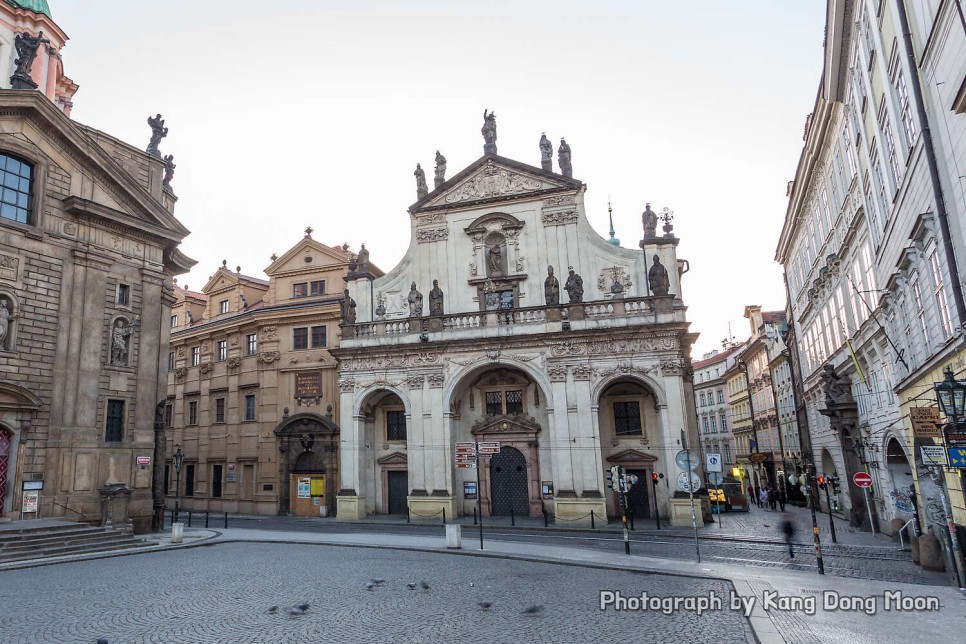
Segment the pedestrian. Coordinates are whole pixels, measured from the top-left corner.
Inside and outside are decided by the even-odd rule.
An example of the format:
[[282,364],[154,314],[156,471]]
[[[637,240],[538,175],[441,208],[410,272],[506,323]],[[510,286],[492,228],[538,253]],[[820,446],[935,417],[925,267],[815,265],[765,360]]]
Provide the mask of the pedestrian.
[[777,499],[776,490],[772,487],[768,487],[768,500],[769,506],[772,511],[776,511],[777,507]]
[[786,545],[788,546],[790,558],[794,558],[794,552],[792,546],[792,541],[795,535],[795,527],[792,515],[787,513],[783,517],[779,525],[779,531],[783,534]]
[[747,490],[748,495],[750,503],[753,503],[757,505],[757,498],[755,494],[753,486],[749,483]]
[[767,509],[768,498],[768,494],[767,489],[762,488],[759,493],[759,508]]
[[777,497],[777,501],[780,507],[780,511],[785,514],[785,506],[787,502],[787,496],[784,488],[778,489]]

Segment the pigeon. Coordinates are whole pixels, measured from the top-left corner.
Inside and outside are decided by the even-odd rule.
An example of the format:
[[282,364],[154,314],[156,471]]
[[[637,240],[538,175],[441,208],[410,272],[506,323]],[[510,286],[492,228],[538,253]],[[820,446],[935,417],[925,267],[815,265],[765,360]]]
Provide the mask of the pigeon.
[[309,603],[303,603],[295,607],[303,613],[307,611],[309,607]]
[[489,610],[492,606],[492,602],[484,601],[483,601],[478,604],[482,610],[487,611],[485,610]]
[[423,590],[428,590],[431,588],[425,580],[419,582],[420,586]]
[[407,587],[411,590],[414,590],[416,587],[417,586],[416,582],[410,582],[412,583],[407,583]]
[[535,615],[541,613],[543,610],[543,606],[539,605],[532,605],[523,610],[523,614],[528,615]]
[[386,581],[383,579],[372,579],[371,582],[376,585],[384,583]]
[[276,614],[279,608],[278,606],[271,606],[268,610],[269,613],[272,614]]
[[371,582],[366,582],[365,586],[366,590],[371,591],[374,589],[375,585],[374,583],[370,581]]

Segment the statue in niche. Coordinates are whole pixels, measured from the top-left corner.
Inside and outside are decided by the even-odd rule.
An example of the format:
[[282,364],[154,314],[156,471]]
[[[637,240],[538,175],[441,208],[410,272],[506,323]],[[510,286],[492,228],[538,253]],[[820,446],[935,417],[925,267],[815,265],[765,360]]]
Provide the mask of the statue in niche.
[[544,288],[545,294],[545,301],[547,305],[559,305],[560,288],[558,279],[554,276],[554,270],[552,266],[548,266],[548,276],[545,280]]
[[353,298],[349,295],[349,290],[345,288],[342,301],[340,302],[341,314],[341,319],[344,324],[355,324],[356,320],[356,309],[357,305]]
[[31,77],[30,72],[41,44],[49,44],[50,40],[44,39],[42,30],[37,37],[25,32],[17,33],[14,44],[17,55],[14,74],[10,77],[11,89],[34,89],[38,87]]
[[539,147],[541,154],[541,166],[544,171],[552,172],[552,161],[553,149],[552,144],[547,137],[545,133],[542,133],[539,143]]
[[418,162],[414,175],[416,179],[417,189],[417,199],[423,199],[428,193],[428,188],[424,171]]
[[572,177],[571,148],[562,137],[558,152],[558,163],[561,175],[568,177]]
[[128,365],[130,337],[133,332],[133,326],[126,323],[124,319],[120,318],[115,321],[111,331],[111,351],[110,364],[125,366]]
[[487,110],[484,110],[484,124],[481,130],[484,140],[484,154],[497,154],[497,148],[496,144],[497,138],[497,129],[494,111],[487,114]]
[[433,288],[429,294],[429,311],[431,316],[440,316],[444,314],[443,309],[444,297],[444,293],[439,287],[438,280],[433,280]]
[[644,232],[644,239],[656,238],[656,232],[658,219],[657,214],[652,211],[649,203],[647,203],[645,211],[642,214],[642,221]]
[[170,184],[173,178],[176,166],[173,161],[173,155],[168,155],[163,157],[164,165],[164,176],[162,186],[165,189],[171,191],[172,189]]
[[670,286],[668,272],[661,262],[659,256],[655,254],[652,259],[653,263],[648,273],[648,281],[652,295],[668,295]]
[[498,242],[489,246],[487,250],[487,262],[488,276],[495,277],[505,275],[504,270],[502,248],[502,244]]
[[565,284],[565,290],[568,292],[570,303],[581,303],[583,295],[583,285],[582,278],[577,274],[575,272],[572,266],[569,269],[569,276]]
[[364,274],[368,274],[369,270],[369,252],[363,243],[358,254],[356,272]]
[[10,328],[11,323],[16,317],[12,312],[9,299],[3,296],[0,300],[0,349],[5,350],[10,350],[10,338],[12,334]]
[[168,135],[168,128],[164,127],[165,122],[160,113],[153,117],[148,117],[147,121],[152,130],[152,134],[146,152],[156,157],[161,158],[159,147],[161,139]]
[[445,175],[447,164],[446,158],[437,150],[435,160],[434,189],[439,188],[445,181]]
[[423,295],[417,290],[415,282],[412,282],[410,291],[407,297],[407,301],[409,305],[410,313],[410,317],[421,317],[423,313]]

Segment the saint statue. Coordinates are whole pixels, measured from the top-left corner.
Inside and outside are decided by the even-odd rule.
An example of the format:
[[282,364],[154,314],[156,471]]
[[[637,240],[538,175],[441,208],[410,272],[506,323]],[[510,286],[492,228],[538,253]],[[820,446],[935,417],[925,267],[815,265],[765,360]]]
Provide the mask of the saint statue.
[[423,199],[428,193],[428,187],[426,181],[425,173],[421,167],[417,162],[417,166],[414,175],[416,179],[417,189],[417,199]]
[[653,295],[661,296],[668,295],[670,286],[668,272],[661,262],[659,256],[655,254],[653,257],[653,264],[648,273],[648,281],[652,296]]
[[51,42],[44,38],[42,30],[37,37],[25,32],[18,33],[15,38],[14,46],[16,50],[15,71],[11,79],[11,89],[35,89],[39,86],[32,79],[30,72],[40,45]]
[[435,160],[434,189],[439,188],[445,181],[445,175],[447,163],[446,159],[437,149]]
[[356,273],[368,274],[369,270],[369,253],[364,244],[361,244],[360,250],[357,256],[357,264]]
[[9,339],[12,334],[10,332],[10,323],[17,317],[10,311],[8,298],[0,298],[0,349],[5,350],[10,350],[10,344]]
[[562,137],[558,152],[558,163],[561,175],[568,177],[572,177],[571,148]]
[[552,172],[552,157],[553,151],[552,144],[547,137],[545,133],[542,133],[539,143],[539,147],[541,154],[541,165],[543,170],[550,172]]
[[484,124],[481,130],[484,140],[484,154],[497,154],[497,149],[496,143],[497,139],[497,129],[494,111],[487,114],[487,110],[484,110]]
[[647,239],[655,238],[658,219],[657,214],[652,211],[648,202],[645,210],[642,214],[642,221],[644,232],[644,238]]
[[164,125],[164,121],[160,113],[153,117],[148,117],[147,121],[152,130],[152,134],[146,152],[161,159],[159,147],[161,139],[168,135],[168,129]]
[[167,190],[172,191],[171,184],[176,166],[173,161],[173,155],[168,155],[163,158],[165,169],[162,187]]
[[581,303],[583,295],[583,285],[582,278],[574,271],[573,267],[569,267],[569,276],[565,284],[565,290],[568,292],[570,303]]
[[348,289],[345,288],[342,301],[340,303],[342,323],[345,324],[355,324],[356,320],[356,303],[349,293]]
[[433,288],[429,295],[429,311],[431,316],[440,316],[444,314],[443,307],[444,297],[444,293],[439,287],[438,280],[433,280]]
[[423,295],[417,290],[415,281],[411,285],[411,290],[408,295],[407,300],[409,304],[410,313],[410,317],[421,317],[423,313]]
[[111,356],[110,363],[116,365],[128,365],[129,339],[133,331],[133,327],[126,324],[123,319],[117,319],[112,327],[111,340]]
[[504,274],[501,244],[494,244],[488,247],[487,260],[488,276],[503,276]]
[[554,274],[554,270],[552,266],[548,266],[548,276],[545,281],[544,287],[545,293],[545,301],[547,305],[559,305],[559,283]]
[[849,384],[839,375],[835,371],[833,365],[825,364],[820,379],[825,392],[825,400],[826,408],[831,408],[837,405],[848,402],[850,394]]

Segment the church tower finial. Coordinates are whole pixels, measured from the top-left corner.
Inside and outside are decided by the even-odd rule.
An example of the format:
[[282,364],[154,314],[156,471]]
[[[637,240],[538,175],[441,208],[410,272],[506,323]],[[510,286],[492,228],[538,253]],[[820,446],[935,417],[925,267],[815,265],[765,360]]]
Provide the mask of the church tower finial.
[[612,208],[610,199],[608,199],[608,211],[610,227],[609,231],[610,237],[607,241],[611,244],[616,246],[620,246],[620,240],[617,238],[615,238],[615,231],[613,223],[612,212]]

